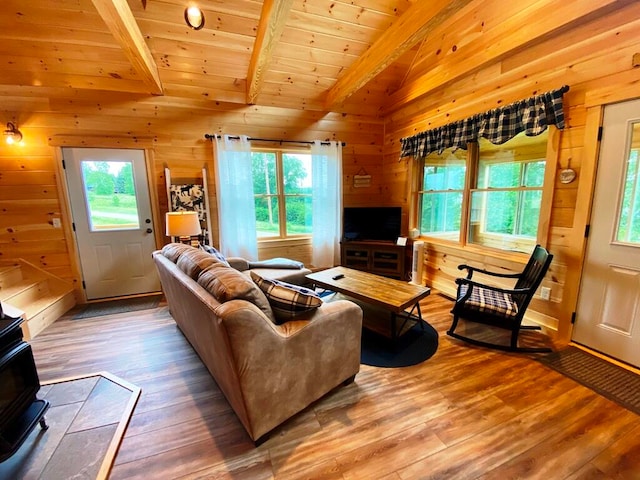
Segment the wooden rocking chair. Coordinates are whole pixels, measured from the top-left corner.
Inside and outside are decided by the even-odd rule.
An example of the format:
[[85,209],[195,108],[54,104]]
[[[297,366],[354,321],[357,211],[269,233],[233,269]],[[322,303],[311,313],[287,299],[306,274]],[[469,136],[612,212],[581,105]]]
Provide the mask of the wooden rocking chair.
[[[524,314],[532,298],[545,275],[554,256],[537,244],[523,272],[514,274],[505,274],[492,272],[465,265],[458,266],[459,270],[467,269],[467,278],[456,278],[457,289],[456,302],[451,312],[453,316],[453,322],[447,333],[450,336],[472,344],[508,351],[525,352],[550,352],[551,348],[523,347],[518,347],[518,335],[521,330],[540,330],[539,326],[523,326],[522,322]],[[474,339],[454,332],[460,318],[470,321],[481,323],[511,330],[511,338],[510,345],[502,345]],[[496,277],[517,279],[515,285],[511,290],[482,284],[471,279],[474,272]]]

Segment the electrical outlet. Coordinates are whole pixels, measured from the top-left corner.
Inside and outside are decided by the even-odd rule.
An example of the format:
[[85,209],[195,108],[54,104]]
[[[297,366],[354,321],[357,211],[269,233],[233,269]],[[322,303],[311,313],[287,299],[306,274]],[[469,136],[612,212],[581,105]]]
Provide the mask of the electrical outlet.
[[542,299],[546,300],[550,300],[551,289],[548,287],[541,287],[540,291],[540,295]]
[[60,218],[54,217],[52,220],[52,224],[54,228],[61,228],[61,222]]

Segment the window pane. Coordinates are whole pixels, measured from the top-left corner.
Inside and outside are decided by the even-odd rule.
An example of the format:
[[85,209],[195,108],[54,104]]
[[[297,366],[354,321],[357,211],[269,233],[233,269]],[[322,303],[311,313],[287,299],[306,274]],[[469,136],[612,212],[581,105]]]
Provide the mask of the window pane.
[[521,165],[515,162],[503,163],[488,163],[481,158],[479,168],[478,188],[505,188],[516,187],[520,185],[521,171]]
[[529,251],[536,242],[545,172],[548,132],[534,137],[527,137],[523,132],[502,145],[494,145],[485,139],[479,139],[479,152],[477,188],[471,195],[471,219],[468,238],[469,242],[500,249],[520,251]]
[[434,152],[426,157],[424,165],[423,178],[423,186],[422,190],[460,190],[464,189],[466,168],[466,151],[459,149],[454,152],[452,149],[447,149],[441,155]]
[[536,162],[527,162],[524,167],[525,169],[523,186],[530,187],[542,187],[544,182],[544,176],[546,161],[538,161]]
[[312,198],[309,196],[294,196],[296,197],[287,196],[285,199],[286,205],[287,235],[291,235],[312,234]]
[[516,234],[536,238],[540,213],[540,206],[542,198],[542,191],[539,190],[521,192],[522,199],[521,202],[521,207],[518,216],[518,221]]
[[[257,234],[258,238],[279,237],[285,237],[291,235],[308,235],[312,233],[311,210],[312,176],[312,160],[311,155],[302,153],[273,151],[269,152],[252,152],[254,189],[256,210]],[[285,221],[285,225],[280,224],[280,220]]]
[[494,248],[527,252],[535,245],[537,232],[540,207],[541,191],[537,190],[527,191],[476,191],[471,194],[471,219],[469,231],[469,242]]
[[476,199],[481,198],[484,210],[484,214],[480,218],[484,221],[481,230],[488,233],[513,234],[517,202],[517,193],[514,191],[498,191],[496,192],[474,192],[472,199],[472,209],[476,209]]
[[255,199],[257,238],[280,236],[278,209],[278,198],[274,196],[260,196]]
[[459,241],[463,195],[465,183],[467,151],[459,149],[447,149],[441,154],[434,152],[427,156],[424,161],[422,190],[420,194],[421,213],[418,226],[421,235],[434,236]]
[[501,145],[495,145],[483,138],[479,138],[479,158],[477,188],[481,189],[488,188],[508,188],[524,186],[534,187],[542,187],[544,180],[544,172],[546,161],[546,152],[548,136],[548,131],[537,136],[529,137],[522,133]]
[[445,192],[441,193],[424,193],[422,196],[420,227],[420,235],[426,235],[436,236],[453,240],[459,240],[462,202],[463,196],[462,192]]
[[616,240],[620,242],[631,243],[640,243],[640,182],[638,178],[640,171],[639,159],[638,159],[640,148],[640,123],[634,123],[632,132],[631,145],[627,161],[624,182],[624,192],[618,220],[618,224]]
[[133,166],[131,162],[115,161],[81,161],[81,168],[85,194],[87,201],[87,213],[90,231],[124,230],[139,229],[140,225],[133,174]]
[[286,195],[293,194],[311,194],[312,182],[311,155],[307,154],[301,154],[283,153],[283,168],[284,172],[283,176],[284,192]]
[[254,187],[254,194],[258,195],[263,194],[277,194],[276,160],[275,152],[252,152],[252,172]]

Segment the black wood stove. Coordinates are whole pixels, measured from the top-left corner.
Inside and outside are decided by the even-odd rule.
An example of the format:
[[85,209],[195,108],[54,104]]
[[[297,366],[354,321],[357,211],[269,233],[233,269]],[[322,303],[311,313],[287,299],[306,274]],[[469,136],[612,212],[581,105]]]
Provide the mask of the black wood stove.
[[33,429],[39,423],[43,430],[48,429],[44,415],[49,407],[49,402],[35,398],[40,385],[31,346],[23,340],[21,326],[23,319],[10,317],[2,313],[2,307],[0,303],[0,463],[15,453]]

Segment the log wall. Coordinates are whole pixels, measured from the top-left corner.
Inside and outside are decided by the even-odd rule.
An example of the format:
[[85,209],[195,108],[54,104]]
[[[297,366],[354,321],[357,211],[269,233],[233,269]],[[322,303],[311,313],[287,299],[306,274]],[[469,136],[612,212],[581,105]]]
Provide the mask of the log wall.
[[[537,298],[532,301],[529,318],[544,324],[564,342],[570,338],[572,313],[576,309],[581,270],[585,249],[585,228],[588,223],[597,162],[598,132],[603,104],[640,97],[640,70],[634,67],[633,56],[640,51],[637,41],[640,36],[640,4],[633,2],[614,12],[593,19],[577,28],[567,28],[555,36],[532,47],[501,58],[433,90],[427,95],[401,108],[390,110],[386,118],[384,147],[385,189],[392,198],[409,210],[409,159],[399,160],[400,139],[454,121],[567,84],[571,89],[564,97],[566,126],[561,135],[547,246],[555,257],[543,285],[551,288],[551,302]],[[489,269],[522,270],[523,257],[443,243],[428,242],[425,257],[427,283],[448,294],[455,293],[454,279],[459,275],[457,264],[470,263]],[[559,171],[570,166],[577,174],[576,180],[568,184],[559,183]],[[465,25],[459,25],[460,31],[465,31]]]
[[[273,107],[243,106],[207,101],[196,101],[167,97],[153,97],[101,92],[76,92],[60,89],[47,89],[49,96],[42,99],[42,90],[20,87],[0,87],[0,112],[7,121],[16,120],[24,136],[24,144],[10,146],[0,141],[0,259],[23,258],[79,285],[78,267],[74,264],[73,237],[65,201],[63,172],[58,163],[60,146],[122,147],[148,148],[152,161],[157,216],[161,224],[168,206],[165,191],[164,167],[170,168],[173,179],[200,179],[203,166],[208,168],[214,239],[217,239],[217,217],[211,141],[204,139],[205,133],[243,134],[255,137],[292,140],[338,140],[347,143],[343,150],[344,204],[357,206],[377,203],[383,191],[382,160],[383,121],[370,116],[306,111]],[[267,243],[261,251],[261,257],[286,256],[310,263],[310,242],[280,242]],[[352,176],[363,169],[372,175],[371,187],[354,189]],[[63,228],[53,228],[53,218],[61,218]],[[160,236],[159,245],[168,241],[168,237]],[[160,224],[155,229],[164,232],[164,225]]]

